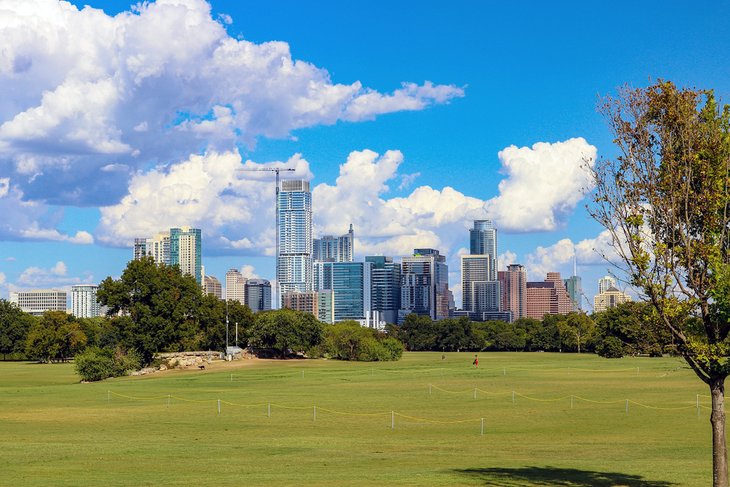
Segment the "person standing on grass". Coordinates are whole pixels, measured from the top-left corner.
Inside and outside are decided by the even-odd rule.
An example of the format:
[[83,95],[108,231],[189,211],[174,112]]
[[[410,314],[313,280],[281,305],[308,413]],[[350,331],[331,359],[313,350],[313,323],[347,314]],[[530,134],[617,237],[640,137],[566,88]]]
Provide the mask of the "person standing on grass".
[[478,357],[475,353],[475,357],[473,363],[473,364],[475,368],[478,368],[479,362]]

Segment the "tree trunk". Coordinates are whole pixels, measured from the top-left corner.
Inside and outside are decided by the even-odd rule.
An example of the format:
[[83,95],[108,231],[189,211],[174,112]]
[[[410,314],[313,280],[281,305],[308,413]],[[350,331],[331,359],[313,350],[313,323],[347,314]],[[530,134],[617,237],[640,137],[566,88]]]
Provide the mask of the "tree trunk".
[[724,393],[724,383],[725,377],[712,379],[710,382],[710,387],[712,399],[712,412],[710,418],[712,428],[713,448],[713,487],[728,487],[728,475],[727,452],[725,428]]

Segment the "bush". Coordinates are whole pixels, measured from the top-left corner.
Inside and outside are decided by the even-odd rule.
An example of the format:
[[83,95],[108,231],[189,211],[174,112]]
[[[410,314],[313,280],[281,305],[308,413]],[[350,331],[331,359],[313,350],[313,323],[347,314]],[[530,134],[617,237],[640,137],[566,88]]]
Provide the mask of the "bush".
[[390,361],[397,360],[402,356],[403,344],[397,339],[371,329],[362,327],[357,322],[347,321],[325,327],[323,344],[320,351],[322,355],[337,359],[359,361]]
[[81,376],[82,380],[91,382],[103,380],[110,377],[116,377],[126,375],[128,371],[140,368],[141,358],[136,352],[126,353],[121,350],[113,350],[109,348],[89,347],[82,352],[74,357],[74,361],[76,372]]
[[596,351],[599,356],[606,358],[619,358],[623,357],[624,353],[624,346],[623,342],[619,339],[612,336],[607,337],[598,344],[596,348]]

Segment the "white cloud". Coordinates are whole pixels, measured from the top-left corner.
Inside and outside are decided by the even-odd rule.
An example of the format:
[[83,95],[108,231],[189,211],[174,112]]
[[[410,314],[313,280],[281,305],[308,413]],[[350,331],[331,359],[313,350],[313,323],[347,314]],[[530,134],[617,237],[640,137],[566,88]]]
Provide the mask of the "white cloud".
[[543,280],[547,272],[563,270],[565,273],[572,264],[575,255],[577,258],[578,266],[612,266],[607,259],[615,262],[616,255],[612,243],[611,236],[609,230],[603,230],[597,237],[582,240],[574,243],[571,239],[565,238],[548,247],[538,247],[535,251],[528,255],[525,265],[530,279],[537,280]]
[[243,277],[247,279],[257,279],[261,277],[256,273],[255,268],[254,266],[250,265],[245,265],[241,267],[240,271]]
[[67,265],[62,261],[58,261],[52,268],[42,268],[33,266],[27,268],[22,272],[14,283],[7,286],[12,289],[45,288],[45,287],[62,288],[68,287],[74,284],[91,283],[94,277],[88,274],[83,278],[71,276],[67,276]]
[[586,165],[592,166],[596,156],[596,148],[588,143],[582,138],[574,138],[563,142],[549,143],[541,142],[534,144],[531,148],[511,146],[500,151],[498,155],[502,165],[502,171],[507,176],[499,184],[499,195],[487,201],[486,210],[502,231],[520,232],[543,231],[551,231],[561,227],[583,197],[585,191],[591,188],[591,181],[588,172],[582,167]]
[[498,256],[498,267],[500,271],[506,271],[508,266],[513,264],[517,264],[517,254],[509,250],[507,250]]
[[0,178],[0,198],[2,198],[8,195],[10,186],[10,179],[8,178]]
[[418,110],[464,96],[464,89],[451,85],[405,83],[389,94],[365,88],[359,80],[346,84],[334,83],[325,69],[292,57],[288,43],[278,41],[259,44],[229,36],[224,26],[233,20],[226,13],[213,18],[210,5],[202,0],[162,0],[138,3],[131,12],[123,12],[113,17],[88,6],[80,10],[69,3],[53,0],[0,1],[0,37],[4,42],[0,55],[0,92],[15,95],[0,97],[0,170],[22,176],[18,182],[26,196],[62,204],[115,203],[123,196],[127,180],[118,177],[114,187],[93,188],[100,171],[127,164],[133,171],[153,163],[180,160],[205,148],[222,152],[233,150],[241,142],[252,146],[259,137],[287,138],[293,130],[344,121],[357,122],[395,111]]
[[6,275],[2,272],[0,272],[0,285],[1,285],[5,284],[6,280]]

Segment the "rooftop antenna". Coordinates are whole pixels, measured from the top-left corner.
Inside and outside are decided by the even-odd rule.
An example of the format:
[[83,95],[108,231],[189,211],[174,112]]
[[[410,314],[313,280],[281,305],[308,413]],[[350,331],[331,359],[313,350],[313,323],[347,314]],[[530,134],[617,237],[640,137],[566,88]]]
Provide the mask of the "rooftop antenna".
[[238,169],[238,171],[247,172],[275,172],[275,182],[276,186],[275,193],[275,207],[276,205],[275,216],[276,242],[276,252],[275,256],[276,262],[276,290],[275,294],[277,299],[277,303],[276,309],[280,308],[281,296],[280,298],[279,267],[279,256],[280,252],[278,215],[279,217],[279,198],[278,198],[280,190],[280,172],[294,172],[295,168],[246,168]]

